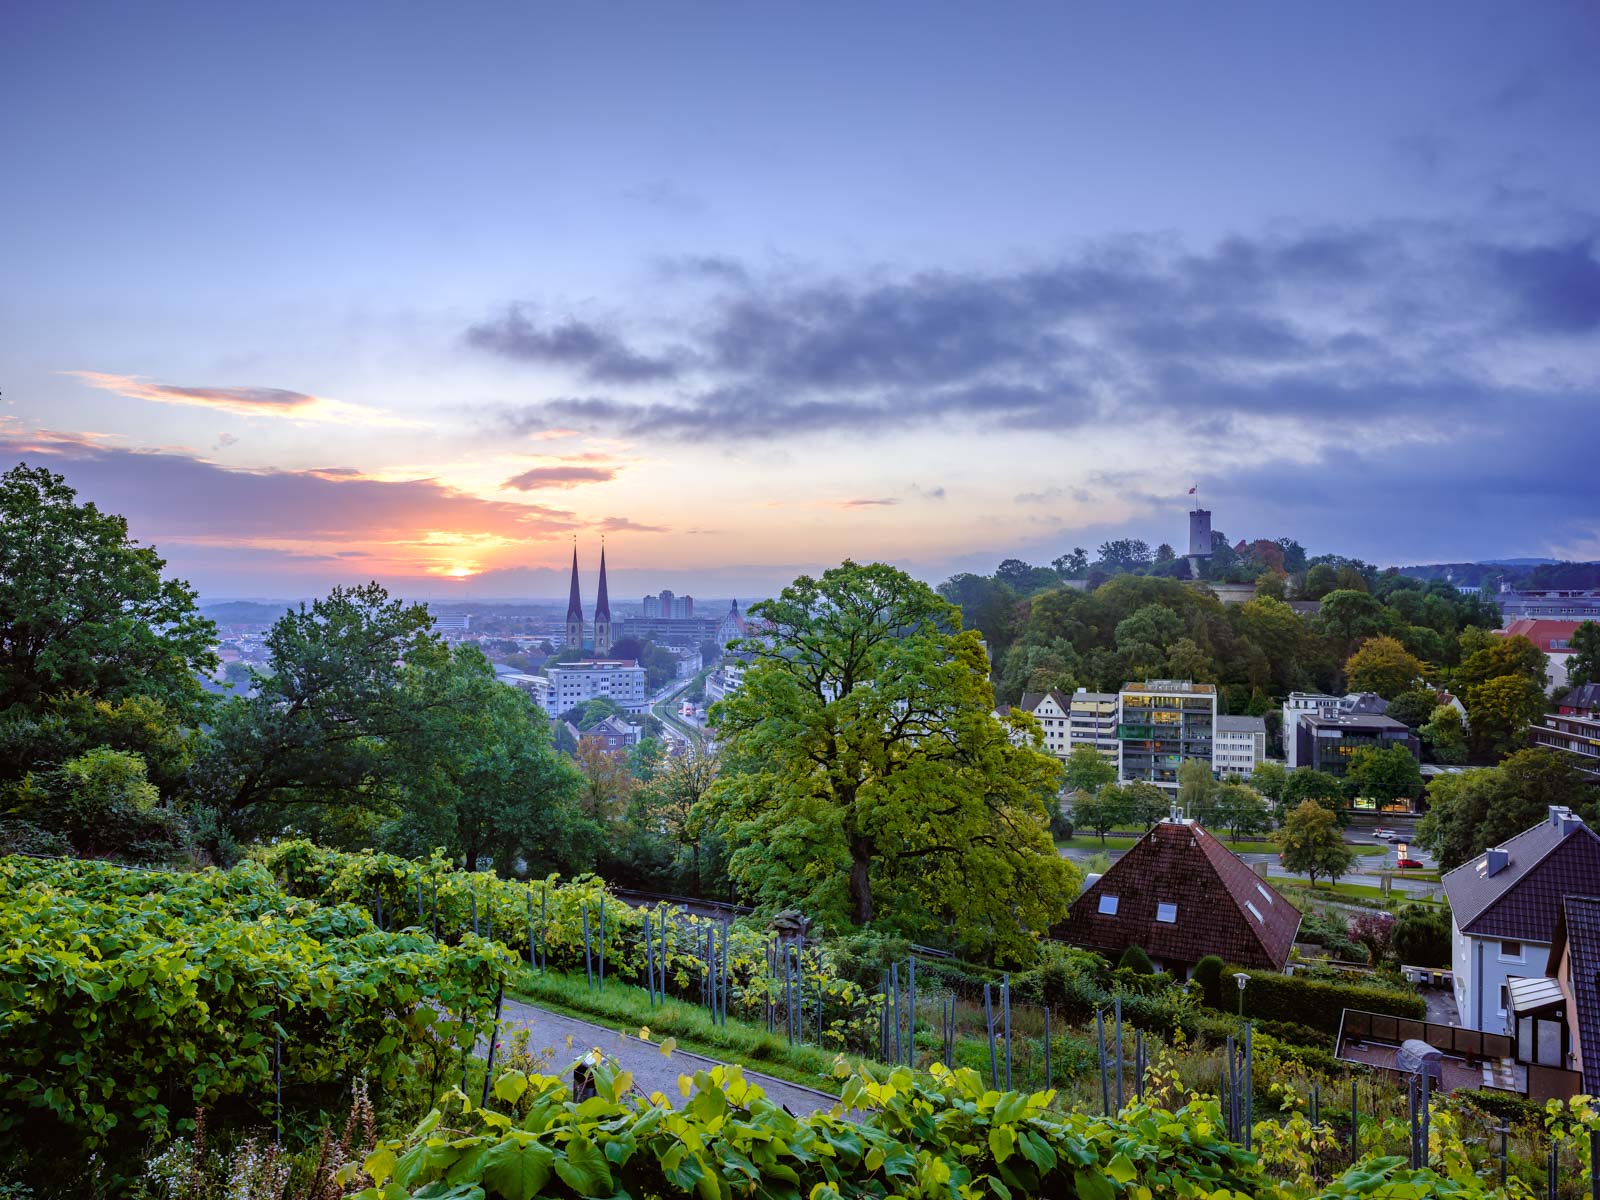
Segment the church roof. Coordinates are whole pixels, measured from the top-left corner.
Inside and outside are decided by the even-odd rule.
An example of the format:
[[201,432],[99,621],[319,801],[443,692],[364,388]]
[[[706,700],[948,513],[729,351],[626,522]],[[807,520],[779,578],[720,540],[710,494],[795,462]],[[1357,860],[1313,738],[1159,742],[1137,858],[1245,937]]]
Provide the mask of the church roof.
[[595,614],[596,622],[610,622],[611,618],[609,606],[605,554],[604,544],[602,542],[597,600]]
[[577,547],[574,543],[569,602],[566,617],[567,622],[580,622],[584,619],[581,598],[579,579]]

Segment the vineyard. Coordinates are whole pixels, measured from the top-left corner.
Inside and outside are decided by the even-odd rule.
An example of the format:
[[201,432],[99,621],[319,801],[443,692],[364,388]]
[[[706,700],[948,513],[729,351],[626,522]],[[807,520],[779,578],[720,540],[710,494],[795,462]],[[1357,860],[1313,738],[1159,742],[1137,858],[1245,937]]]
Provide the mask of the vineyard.
[[[1352,1107],[1326,1053],[1260,1034],[1248,1074],[1218,1045],[1237,1025],[1202,1009],[1194,991],[1059,953],[1006,986],[955,967],[917,963],[914,983],[891,970],[887,988],[862,984],[862,968],[827,945],[616,899],[596,877],[515,881],[381,855],[337,853],[301,841],[280,843],[232,870],[166,874],[88,862],[0,858],[0,1170],[50,1192],[64,1163],[82,1164],[104,1192],[205,1200],[214,1195],[399,1198],[656,1195],[889,1196],[1265,1197],[1586,1196],[1597,1115],[1586,1101],[1489,1115],[1466,1100],[1436,1099],[1421,1137],[1402,1088],[1366,1075]],[[592,997],[613,1028],[639,1029],[686,1005],[731,1048],[806,1044],[793,1060],[830,1074],[842,1107],[801,1120],[768,1103],[736,1068],[694,1075],[674,1104],[636,1094],[626,1073],[602,1062],[592,1073],[596,1096],[570,1095],[573,1048],[537,1053],[508,1039],[495,1072],[483,1063],[505,989]],[[215,1166],[150,1180],[158,1164],[219,1154],[216,1145],[277,1181],[262,1190],[208,1191],[193,1182]],[[350,1150],[329,1151],[337,1112],[371,1095]],[[1509,1126],[1502,1161],[1493,1135],[1501,1119]]]

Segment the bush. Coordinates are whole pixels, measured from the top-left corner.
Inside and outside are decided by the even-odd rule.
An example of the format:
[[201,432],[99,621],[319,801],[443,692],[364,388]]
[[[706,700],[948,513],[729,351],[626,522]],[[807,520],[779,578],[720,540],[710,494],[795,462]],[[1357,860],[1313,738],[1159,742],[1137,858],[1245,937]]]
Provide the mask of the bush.
[[1425,1020],[1427,1010],[1424,1000],[1418,996],[1370,986],[1308,980],[1289,975],[1258,971],[1246,971],[1249,979],[1244,995],[1244,1011],[1248,1017],[1299,1024],[1337,1035],[1344,1008]]
[[1192,971],[1192,979],[1200,985],[1205,1003],[1212,1008],[1222,1008],[1222,975],[1225,965],[1223,959],[1216,955],[1207,955],[1198,962]]
[[1429,967],[1445,967],[1451,964],[1452,945],[1450,916],[1444,911],[1430,906],[1408,904],[1401,909],[1395,923],[1393,941],[1395,952],[1402,964]]
[[1141,975],[1151,975],[1155,973],[1153,965],[1146,952],[1137,944],[1128,946],[1117,963],[1119,969],[1128,970]]

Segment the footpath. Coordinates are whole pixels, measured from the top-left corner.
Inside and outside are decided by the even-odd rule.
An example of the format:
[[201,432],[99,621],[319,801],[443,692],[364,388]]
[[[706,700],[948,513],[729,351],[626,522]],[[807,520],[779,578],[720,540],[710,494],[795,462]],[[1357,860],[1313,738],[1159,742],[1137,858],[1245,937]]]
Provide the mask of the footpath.
[[[503,1044],[518,1028],[530,1031],[529,1051],[538,1054],[550,1049],[551,1070],[559,1070],[591,1049],[597,1049],[632,1074],[636,1086],[647,1095],[659,1091],[676,1106],[684,1100],[678,1084],[679,1077],[722,1064],[717,1060],[679,1049],[663,1056],[659,1045],[615,1029],[552,1012],[508,997],[503,1006],[500,1039]],[[839,1098],[832,1094],[762,1074],[746,1067],[742,1069],[746,1080],[761,1087],[769,1099],[799,1116],[834,1107]]]

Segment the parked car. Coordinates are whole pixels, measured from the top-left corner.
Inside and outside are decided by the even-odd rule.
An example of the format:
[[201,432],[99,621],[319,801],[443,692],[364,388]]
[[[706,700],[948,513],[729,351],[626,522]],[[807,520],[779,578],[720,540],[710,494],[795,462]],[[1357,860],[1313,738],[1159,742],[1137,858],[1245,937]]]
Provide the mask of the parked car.
[[1379,827],[1373,830],[1372,836],[1377,840],[1393,842],[1398,836],[1394,830]]
[[1410,858],[1402,858],[1397,861],[1397,867],[1402,870],[1409,869],[1423,869],[1423,863],[1418,860]]

